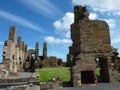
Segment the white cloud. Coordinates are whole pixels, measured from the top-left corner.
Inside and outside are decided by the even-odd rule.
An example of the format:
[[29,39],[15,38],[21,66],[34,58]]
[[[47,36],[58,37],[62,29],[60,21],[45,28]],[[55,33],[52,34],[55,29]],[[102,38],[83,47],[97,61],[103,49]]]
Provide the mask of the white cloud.
[[[71,12],[67,12],[63,17],[53,23],[54,27],[55,27],[56,31],[57,32],[61,34],[65,34],[63,35],[67,38],[70,38],[70,26],[74,21],[74,14]],[[96,13],[90,13],[89,18],[89,19],[94,20],[98,17]]]
[[55,18],[56,14],[62,15],[63,13],[56,7],[58,6],[56,6],[48,0],[19,0],[19,2],[20,2],[24,5],[36,12],[40,14],[43,14],[49,17],[53,16],[52,17],[54,16]]
[[34,47],[28,46],[28,49],[34,49]]
[[114,28],[116,25],[116,21],[113,19],[104,19],[108,24],[110,28]]
[[46,36],[48,37],[45,37],[45,41],[50,44],[69,44],[73,42],[69,39],[61,39],[50,36]]
[[66,38],[70,38],[71,33],[72,32],[68,31],[65,36]]
[[96,13],[90,13],[89,18],[90,20],[94,20],[98,18],[96,17],[98,17]]
[[111,42],[113,45],[116,44],[120,43],[120,38],[118,37],[113,39],[112,40]]
[[70,37],[70,26],[74,21],[74,14],[71,12],[67,12],[62,18],[54,22],[53,24],[57,32],[60,33],[65,34],[64,37],[65,35],[67,39],[68,38]]
[[120,49],[118,50],[119,56],[120,58]]
[[0,45],[4,45],[4,42],[0,41]]
[[70,12],[67,12],[65,15],[65,16],[58,20],[53,23],[54,27],[58,30],[63,31],[68,31],[66,30],[70,29],[70,25],[73,23],[74,19],[74,14]]
[[113,13],[115,15],[120,16],[120,11]]
[[61,60],[66,61],[66,53],[60,53],[59,51],[53,50],[49,50],[48,55],[49,56],[54,56],[54,55],[58,58],[63,59]]
[[102,12],[109,11],[116,12],[120,11],[120,0],[72,0],[72,4],[75,5],[84,5],[82,6],[87,5],[88,5],[94,9],[95,10],[101,11]]
[[4,18],[19,24],[26,27],[33,29],[40,32],[44,32],[44,30],[39,26],[23,18],[12,14],[5,11],[0,10],[0,17]]
[[116,35],[113,39],[112,37],[111,44],[116,48],[117,48],[119,55],[120,58],[120,46],[119,48],[120,42],[120,38],[119,34],[114,34]]

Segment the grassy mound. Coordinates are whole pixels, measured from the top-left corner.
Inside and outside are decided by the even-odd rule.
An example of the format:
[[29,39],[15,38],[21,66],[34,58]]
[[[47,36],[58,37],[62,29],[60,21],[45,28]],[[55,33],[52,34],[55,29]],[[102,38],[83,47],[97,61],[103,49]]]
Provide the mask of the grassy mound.
[[60,67],[58,68],[47,68],[39,69],[39,73],[40,77],[39,76],[39,81],[44,82],[42,81],[47,81],[53,78],[60,77],[62,78],[62,82],[66,82],[70,81],[70,72],[69,68],[64,67]]

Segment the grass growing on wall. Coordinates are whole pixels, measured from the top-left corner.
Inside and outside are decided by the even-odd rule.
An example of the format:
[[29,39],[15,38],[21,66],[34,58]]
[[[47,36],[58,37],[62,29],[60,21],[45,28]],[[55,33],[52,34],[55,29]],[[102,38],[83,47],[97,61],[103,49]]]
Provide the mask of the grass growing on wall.
[[40,82],[47,81],[53,78],[60,77],[62,78],[62,82],[69,82],[70,80],[70,72],[69,68],[65,67],[60,67],[58,68],[45,68],[39,69],[39,76],[40,74],[39,80]]

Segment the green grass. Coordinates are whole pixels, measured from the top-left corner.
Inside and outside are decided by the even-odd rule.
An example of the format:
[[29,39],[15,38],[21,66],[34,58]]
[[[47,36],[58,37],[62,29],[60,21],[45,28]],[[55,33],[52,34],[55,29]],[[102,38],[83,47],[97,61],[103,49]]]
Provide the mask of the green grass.
[[[51,80],[52,78],[61,77],[62,78],[62,82],[69,82],[70,80],[70,72],[69,68],[64,67],[61,67],[57,68],[45,68],[39,69],[39,76],[40,74],[39,79],[40,82]],[[97,76],[100,76],[100,68],[96,68],[96,72]]]
[[69,82],[70,78],[70,72],[69,68],[64,67],[60,67],[58,68],[47,68],[39,69],[39,73],[40,77],[39,76],[39,81],[44,82],[42,81],[47,81],[53,78],[60,77],[62,78],[62,82]]
[[100,76],[100,68],[96,68],[96,75],[99,76]]

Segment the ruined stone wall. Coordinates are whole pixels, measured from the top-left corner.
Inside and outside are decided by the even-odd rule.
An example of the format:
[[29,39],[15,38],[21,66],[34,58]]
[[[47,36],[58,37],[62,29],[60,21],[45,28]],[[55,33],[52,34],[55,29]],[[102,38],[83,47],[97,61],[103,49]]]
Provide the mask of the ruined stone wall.
[[[68,61],[70,61],[67,63],[71,63],[71,81],[73,85],[73,86],[77,86],[78,81],[79,82],[83,84],[91,83],[95,83],[97,82],[97,78],[95,70],[97,65],[96,60],[97,59],[99,59],[100,69],[101,67],[100,76],[101,82],[108,82],[110,81],[109,72],[109,66],[111,50],[111,46],[110,37],[109,28],[108,24],[104,21],[96,20],[89,20],[88,15],[89,17],[89,13],[87,11],[86,7],[79,6],[75,6],[74,9],[74,22],[71,26],[71,32],[72,46],[69,47]],[[84,77],[90,74],[92,76],[87,76],[91,78]]]
[[10,41],[14,43],[16,42],[16,28],[17,27],[14,26],[10,27],[9,37],[8,40],[12,40]]
[[[3,62],[8,64],[4,64],[8,66],[5,66],[8,68],[10,72],[13,72],[15,67],[17,66],[13,65],[17,62],[15,57],[16,53],[15,55],[16,48],[14,43],[9,40],[5,42],[3,50],[4,61]],[[16,70],[15,71],[16,73]]]
[[6,89],[9,90],[40,90],[40,86],[36,85],[22,85],[18,86],[12,86]]
[[0,66],[0,79],[2,79],[6,77],[7,75],[8,77],[9,71],[5,68],[4,64],[1,63]]
[[57,77],[59,78],[55,78],[49,81],[45,82],[41,82],[40,85],[40,90],[50,90],[54,89],[57,90],[61,88],[62,86],[62,82],[61,78]]
[[52,56],[44,58],[41,62],[42,64],[42,68],[47,68],[54,67],[58,67],[63,65],[63,61],[62,60],[55,57],[55,56]]
[[47,43],[45,41],[43,44],[43,56],[44,58],[47,57]]
[[16,73],[19,69],[19,48],[16,44],[15,49],[15,54],[16,54],[14,58],[15,58],[16,62],[15,65],[16,63],[15,67],[16,65],[15,70],[16,68]]
[[72,24],[71,27],[71,37],[73,42],[73,46],[69,49],[71,50],[70,53],[75,54],[82,52],[87,52],[102,53],[110,52],[111,48],[110,43],[110,39],[109,28],[106,22],[102,21],[94,20],[96,21],[86,20],[82,20],[77,23]]
[[[14,26],[12,27],[10,27],[9,35],[8,38],[9,39],[4,42],[3,53],[3,63],[8,71],[15,73],[18,72],[26,70],[29,71],[34,71],[35,68],[40,68],[41,66],[41,64],[42,60],[46,60],[46,58],[48,58],[47,55],[47,44],[48,43],[44,42],[43,47],[43,56],[39,56],[39,44],[40,43],[36,42],[35,49],[29,49],[28,51],[27,47],[28,47],[19,35],[19,37],[17,37],[17,43],[16,40],[16,27]],[[53,59],[50,62],[48,61],[49,64],[45,64],[47,68],[48,67],[51,65],[52,67],[57,66],[57,63],[58,59],[54,58],[51,58],[47,59],[48,60]]]
[[39,56],[39,44],[40,43],[36,42],[35,53],[36,53],[35,56],[37,59]]
[[13,72],[14,72],[14,73],[19,71],[23,71],[23,63],[26,58],[25,55],[26,57],[25,53],[26,54],[24,41],[22,44],[22,38],[20,37],[18,37],[17,41],[17,45],[16,42],[16,30],[15,26],[12,27],[10,27],[9,38],[8,40],[4,42],[3,53],[3,63],[8,71]]

